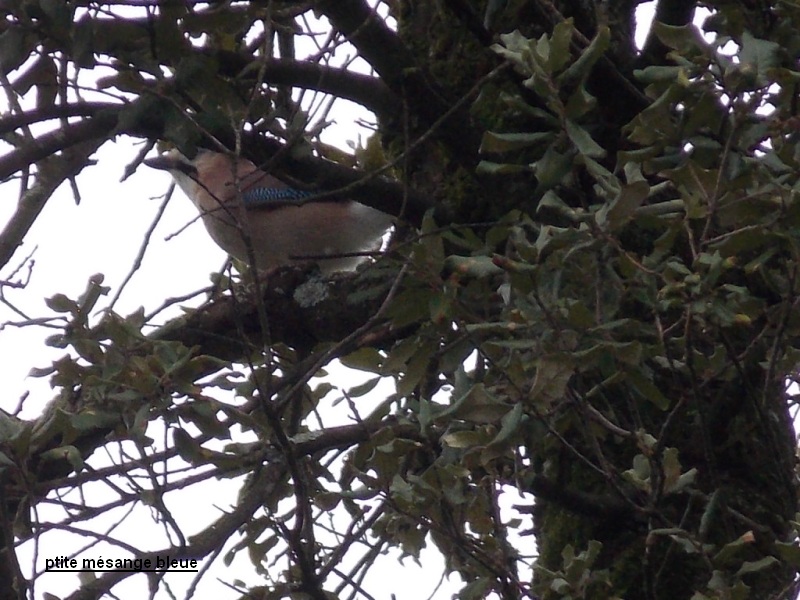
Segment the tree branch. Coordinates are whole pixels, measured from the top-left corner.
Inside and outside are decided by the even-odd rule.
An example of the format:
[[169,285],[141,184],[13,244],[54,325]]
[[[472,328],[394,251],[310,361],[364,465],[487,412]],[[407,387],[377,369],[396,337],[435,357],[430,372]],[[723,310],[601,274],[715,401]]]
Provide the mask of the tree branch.
[[[607,519],[613,521],[626,522],[633,526],[634,509],[632,505],[606,495],[592,494],[562,486],[544,476],[536,475],[530,481],[528,487],[535,496],[577,514]],[[515,507],[523,512],[532,511],[524,507]]]
[[[201,559],[216,550],[218,546],[226,541],[243,525],[251,520],[253,514],[267,502],[271,495],[284,479],[287,472],[284,462],[272,461],[260,469],[256,469],[252,479],[246,483],[247,492],[241,494],[235,506],[228,512],[198,534],[192,537],[189,544],[183,548],[167,548],[143,554],[135,558],[149,559],[154,563],[158,556],[168,555],[173,559]],[[98,577],[82,586],[79,590],[68,596],[68,600],[92,600],[104,597],[113,586],[134,573],[114,570]]]
[[37,137],[36,143],[19,148],[0,158],[0,179],[6,179],[36,163],[67,148],[92,139],[106,141],[117,124],[117,111],[99,111],[95,116]]
[[[271,274],[269,284],[263,291],[262,301],[270,324],[271,341],[284,343],[293,348],[310,348],[321,342],[338,341],[364,323],[382,302],[379,294],[359,294],[365,299],[355,303],[352,298],[358,280],[351,275],[325,280],[309,277],[309,269],[285,268]],[[249,291],[224,296],[207,305],[169,322],[152,334],[150,339],[177,341],[188,347],[199,346],[201,354],[208,354],[225,360],[238,361],[247,356],[264,341],[257,316],[259,304]]]
[[286,85],[315,90],[357,103],[375,113],[379,120],[386,120],[399,114],[402,108],[397,96],[378,78],[316,63],[298,61],[286,59],[269,59],[262,65],[260,60],[253,60],[249,57],[230,52],[206,52],[219,60],[221,72],[233,77],[243,78],[243,72],[250,67],[249,73],[262,69],[266,81],[273,84]]
[[94,117],[106,110],[116,111],[124,105],[119,103],[82,102],[76,102],[71,104],[49,105],[21,113],[5,114],[0,117],[0,135],[6,134],[23,127],[50,120],[74,117]]
[[[92,124],[75,137],[87,139],[65,157],[52,156],[40,165],[35,184],[23,193],[14,212],[0,233],[0,267],[6,265],[22,242],[47,202],[58,187],[65,181],[77,175],[88,163],[89,157],[106,141],[104,137],[93,137],[95,131],[101,128],[96,124]],[[11,154],[12,159],[18,154],[29,157],[41,148],[27,148]],[[27,168],[30,163],[16,163],[9,159],[10,168]],[[63,145],[64,147],[75,146],[78,142]],[[5,159],[0,159],[0,164],[6,163]],[[56,143],[55,139],[51,142]]]
[[[422,66],[416,63],[412,54],[405,46],[394,31],[362,0],[318,0],[317,6],[357,49],[360,56],[370,63],[388,87],[407,104],[411,115],[420,119],[423,127],[430,127],[446,114],[455,100],[449,98]],[[437,135],[447,146],[452,154],[463,165],[471,169],[477,164],[477,149],[480,143],[481,132],[473,127],[469,112],[466,108],[455,112],[441,127]]]
[[[684,26],[691,22],[693,18],[696,4],[695,0],[659,0],[657,6],[653,23],[657,22],[673,26]],[[652,24],[637,63],[639,69],[654,65],[665,65],[667,61],[667,53],[671,50],[654,34]]]

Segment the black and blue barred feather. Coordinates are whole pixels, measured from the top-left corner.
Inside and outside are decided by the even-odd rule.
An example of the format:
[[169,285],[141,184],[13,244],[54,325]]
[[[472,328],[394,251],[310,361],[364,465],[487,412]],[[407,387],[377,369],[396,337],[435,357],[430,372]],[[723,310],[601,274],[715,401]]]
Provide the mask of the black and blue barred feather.
[[302,201],[315,194],[313,192],[289,188],[261,187],[256,187],[245,191],[242,195],[242,200],[247,208],[265,207],[263,208],[278,207],[286,205],[299,205],[303,203]]

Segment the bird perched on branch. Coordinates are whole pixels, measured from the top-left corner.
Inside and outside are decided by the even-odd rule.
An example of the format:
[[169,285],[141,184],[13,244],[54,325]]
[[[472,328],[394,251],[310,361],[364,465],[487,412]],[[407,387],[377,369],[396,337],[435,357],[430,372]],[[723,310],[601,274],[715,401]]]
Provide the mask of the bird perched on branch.
[[314,201],[312,192],[295,189],[261,170],[248,160],[201,149],[194,159],[189,159],[175,149],[161,156],[143,161],[148,166],[170,172],[176,183],[200,211],[206,229],[217,244],[235,258],[250,262],[247,249],[250,244],[256,269],[262,271],[299,262],[316,262],[324,274],[352,269],[364,258],[343,255],[373,250],[379,247],[381,237],[393,222],[389,215],[354,201],[344,200]]

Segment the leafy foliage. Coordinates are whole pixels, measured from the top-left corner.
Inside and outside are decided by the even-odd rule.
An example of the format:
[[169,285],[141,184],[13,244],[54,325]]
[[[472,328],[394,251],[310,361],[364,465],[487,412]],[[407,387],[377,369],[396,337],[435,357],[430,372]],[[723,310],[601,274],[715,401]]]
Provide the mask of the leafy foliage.
[[[720,6],[703,25],[713,38],[666,12],[675,4],[662,0],[659,23],[638,58],[623,26],[634,7],[619,6],[600,24],[596,11],[538,2],[480,3],[491,32],[467,3],[390,2],[373,10],[360,0],[141,5],[137,10],[34,0],[6,10],[0,53],[9,110],[0,120],[10,151],[0,170],[23,181],[18,213],[0,237],[0,257],[5,266],[54,188],[75,176],[100,144],[122,133],[150,140],[131,168],[161,139],[189,154],[201,146],[245,155],[276,173],[348,194],[399,216],[394,238],[384,256],[357,272],[322,283],[306,270],[283,270],[262,281],[253,273],[219,275],[206,304],[157,328],[142,310],[126,317],[98,309],[109,290],[98,275],[77,300],[60,293],[46,301],[59,332],[48,343],[69,353],[36,376],[48,376],[57,396],[36,421],[0,414],[5,539],[42,540],[50,532],[141,502],[163,526],[162,546],[135,549],[123,535],[95,537],[143,558],[164,554],[232,562],[245,555],[261,579],[257,585],[233,582],[242,598],[370,597],[367,574],[386,552],[419,561],[432,546],[443,555],[445,573],[461,577],[460,598],[790,598],[798,569],[795,449],[786,385],[797,365],[799,248],[797,97],[800,13],[793,7]],[[298,89],[315,90],[360,103],[377,115],[379,132],[350,158],[322,143],[327,101],[308,101]],[[222,513],[190,527],[172,506],[214,480],[236,484],[239,496]],[[110,573],[82,583],[81,597],[100,597],[128,574]],[[375,71],[367,76],[334,64],[348,43]],[[367,374],[355,383],[331,383],[336,363]],[[21,568],[4,567],[19,589],[32,589]],[[34,509],[48,502],[64,511],[50,521]],[[308,63],[297,49],[305,36],[317,44]],[[115,497],[88,496],[103,481]],[[39,124],[60,118],[57,135]],[[87,93],[87,74],[96,81],[99,95]],[[513,490],[522,504],[506,506]],[[97,463],[101,446],[112,459]]]

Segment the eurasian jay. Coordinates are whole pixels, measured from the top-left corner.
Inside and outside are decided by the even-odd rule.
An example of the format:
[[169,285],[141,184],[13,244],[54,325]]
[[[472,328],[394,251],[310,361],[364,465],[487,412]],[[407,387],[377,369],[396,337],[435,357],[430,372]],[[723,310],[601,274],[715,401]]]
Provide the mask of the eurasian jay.
[[149,166],[170,172],[177,184],[199,210],[208,233],[221,248],[237,259],[248,262],[246,239],[250,240],[257,270],[263,271],[297,262],[310,261],[317,262],[323,274],[354,269],[363,257],[336,256],[373,250],[380,246],[380,238],[393,222],[389,215],[354,201],[306,201],[313,193],[292,188],[276,178],[260,170],[251,161],[201,149],[192,161],[176,150],[143,162]]

